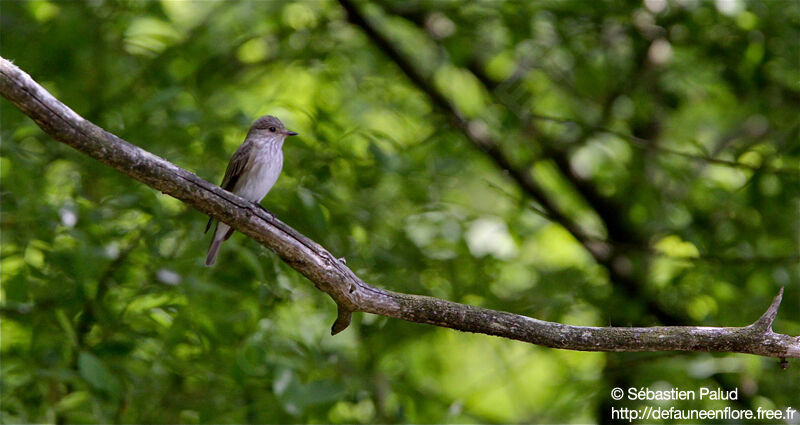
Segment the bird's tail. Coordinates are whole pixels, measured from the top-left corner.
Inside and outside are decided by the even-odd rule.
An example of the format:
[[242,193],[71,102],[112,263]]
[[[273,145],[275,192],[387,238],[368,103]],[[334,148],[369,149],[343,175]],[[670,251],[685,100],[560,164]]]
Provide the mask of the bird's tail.
[[217,254],[223,240],[214,238],[211,242],[205,262],[205,266],[212,266],[215,262]]
[[221,244],[230,237],[233,231],[230,227],[223,223],[217,222],[217,224],[208,251],[207,257],[205,263],[206,266],[212,266],[215,262]]

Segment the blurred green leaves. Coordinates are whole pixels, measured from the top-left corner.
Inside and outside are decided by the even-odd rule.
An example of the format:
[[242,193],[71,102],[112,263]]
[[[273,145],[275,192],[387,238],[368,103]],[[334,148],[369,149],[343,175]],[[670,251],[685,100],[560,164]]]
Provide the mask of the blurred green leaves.
[[[276,115],[300,135],[286,143],[284,172],[263,206],[343,258],[363,279],[386,289],[430,295],[577,325],[653,324],[646,300],[697,325],[743,325],[757,318],[782,284],[787,294],[775,325],[787,334],[800,335],[797,250],[800,154],[798,147],[798,4],[788,2],[678,2],[383,2],[360,5],[465,116],[481,119],[515,164],[531,173],[552,199],[600,243],[609,235],[605,222],[559,171],[539,142],[542,135],[567,154],[569,169],[621,207],[614,213],[644,239],[643,246],[619,246],[625,257],[613,265],[636,277],[638,298],[616,284],[579,241],[536,211],[541,209],[464,137],[333,2],[165,2],[6,2],[0,20],[3,53],[80,114],[124,138],[217,184],[252,120],[265,113]],[[216,268],[201,267],[208,239],[203,215],[53,141],[9,103],[1,101],[0,148],[0,273],[2,412],[4,422],[261,423],[309,422],[376,423],[599,422],[611,385],[619,379],[636,386],[714,387],[724,379],[741,388],[742,404],[792,405],[798,368],[780,372],[771,360],[731,355],[612,355],[545,350],[524,344],[358,314],[348,332],[329,337],[335,307],[306,280],[261,246],[237,234],[224,245]],[[670,153],[674,151],[744,164],[755,169],[735,168]],[[582,123],[540,120],[531,113]],[[638,144],[607,130],[640,138]]]
[[114,400],[120,399],[121,395],[121,385],[116,376],[112,374],[99,358],[88,352],[80,352],[78,359],[78,371],[80,375],[93,389]]

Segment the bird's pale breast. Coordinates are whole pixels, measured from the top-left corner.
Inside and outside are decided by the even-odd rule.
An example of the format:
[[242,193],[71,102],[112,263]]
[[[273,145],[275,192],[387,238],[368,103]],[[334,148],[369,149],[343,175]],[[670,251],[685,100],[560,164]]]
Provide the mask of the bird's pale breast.
[[259,152],[254,152],[255,158],[251,159],[239,180],[233,192],[244,198],[257,203],[261,201],[275,184],[281,172],[283,160],[282,152],[279,146],[265,146],[257,148]]

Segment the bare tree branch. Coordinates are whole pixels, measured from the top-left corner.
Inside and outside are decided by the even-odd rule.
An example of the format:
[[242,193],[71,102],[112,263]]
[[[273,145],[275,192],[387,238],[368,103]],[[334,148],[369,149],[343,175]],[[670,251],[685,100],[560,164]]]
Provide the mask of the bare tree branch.
[[0,93],[33,119],[46,132],[58,140],[146,184],[228,224],[272,250],[286,263],[309,279],[316,287],[330,296],[338,306],[338,317],[332,329],[334,335],[348,326],[352,312],[361,311],[409,321],[502,337],[555,348],[588,351],[703,351],[748,353],[771,357],[800,358],[800,338],[774,333],[771,326],[778,309],[783,291],[779,293],[766,313],[752,325],[744,327],[664,327],[634,328],[573,326],[539,320],[519,315],[456,303],[426,296],[404,294],[376,288],[359,279],[348,267],[321,246],[280,221],[255,203],[249,202],[113,135],[83,118],[55,98],[20,69],[7,60],[0,58]]

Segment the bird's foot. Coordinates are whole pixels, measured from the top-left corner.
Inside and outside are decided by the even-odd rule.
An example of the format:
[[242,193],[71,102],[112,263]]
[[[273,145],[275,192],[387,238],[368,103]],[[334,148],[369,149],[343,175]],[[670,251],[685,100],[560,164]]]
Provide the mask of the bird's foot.
[[256,205],[264,212],[273,220],[276,218],[275,215],[268,210],[263,206],[262,205],[257,203]]

